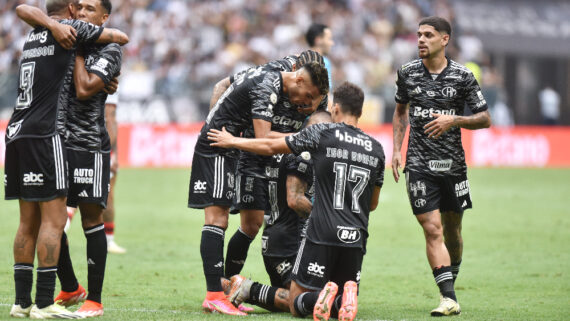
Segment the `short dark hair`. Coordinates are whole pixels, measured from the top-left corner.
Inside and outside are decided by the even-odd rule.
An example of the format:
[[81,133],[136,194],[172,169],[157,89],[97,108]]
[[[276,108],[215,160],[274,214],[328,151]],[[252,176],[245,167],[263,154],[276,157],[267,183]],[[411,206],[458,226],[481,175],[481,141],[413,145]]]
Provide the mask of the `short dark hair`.
[[312,83],[317,87],[321,95],[327,95],[329,91],[329,85],[328,72],[324,65],[314,61],[306,64],[301,68],[304,69],[309,73]]
[[324,65],[324,58],[317,52],[313,50],[305,50],[299,55],[298,60],[298,64],[297,68],[301,68],[302,67],[306,64],[314,61]]
[[339,104],[342,112],[345,114],[350,114],[359,118],[362,113],[363,104],[364,100],[364,94],[361,88],[354,84],[347,81],[345,81],[334,90],[333,95],[333,104]]
[[76,5],[78,1],[79,0],[46,0],[46,9],[48,16],[60,13],[65,9],[67,8],[69,4],[73,4]]
[[318,123],[332,122],[331,113],[325,110],[317,110],[309,117],[307,119],[303,127],[308,127]]
[[324,34],[324,30],[328,28],[326,25],[318,23],[313,23],[309,28],[305,36],[306,40],[310,47],[316,46],[315,45],[315,40],[316,38],[321,36]]
[[101,2],[102,7],[106,10],[107,14],[111,14],[112,8],[112,4],[110,0],[100,0]]
[[419,26],[424,25],[429,25],[433,27],[437,31],[441,33],[447,33],[450,37],[452,32],[450,23],[444,18],[436,16],[430,16],[425,18],[424,18],[419,22]]

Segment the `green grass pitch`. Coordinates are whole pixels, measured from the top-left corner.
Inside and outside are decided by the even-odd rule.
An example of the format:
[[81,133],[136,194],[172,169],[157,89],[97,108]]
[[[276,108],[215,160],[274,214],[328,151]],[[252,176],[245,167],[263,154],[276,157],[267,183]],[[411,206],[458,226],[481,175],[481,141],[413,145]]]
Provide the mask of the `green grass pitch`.
[[[465,214],[463,232],[465,245],[463,262],[456,288],[463,313],[453,319],[471,320],[570,320],[570,169],[471,169],[469,173],[474,208]],[[119,175],[117,190],[116,240],[128,249],[127,255],[109,255],[103,295],[105,314],[100,320],[225,320],[238,318],[204,313],[200,310],[205,291],[199,247],[203,213],[186,208],[189,169],[162,170],[122,169]],[[388,170],[378,209],[371,214],[368,252],[364,260],[357,320],[430,320],[429,311],[438,304],[438,292],[426,259],[422,230],[411,213],[403,183],[395,184]],[[10,319],[8,315],[13,299],[12,243],[18,222],[18,202],[0,200],[0,319]],[[80,283],[86,286],[85,242],[78,217],[70,229],[71,252]],[[243,274],[256,280],[267,282],[260,254],[259,236],[252,244]],[[259,308],[247,318],[258,320],[285,320],[293,318],[284,313],[271,314]],[[232,215],[226,238],[226,243],[239,225],[239,218]]]

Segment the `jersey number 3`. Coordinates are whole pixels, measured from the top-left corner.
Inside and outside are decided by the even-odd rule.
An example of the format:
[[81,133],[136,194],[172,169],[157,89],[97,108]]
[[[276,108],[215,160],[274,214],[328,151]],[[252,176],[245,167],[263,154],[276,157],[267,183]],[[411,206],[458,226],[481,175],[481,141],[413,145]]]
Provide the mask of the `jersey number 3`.
[[[355,182],[356,184],[352,190],[352,198],[351,211],[355,213],[360,213],[361,209],[359,203],[359,199],[368,183],[370,175],[370,170],[358,166],[350,165],[350,168],[346,163],[336,162],[334,164],[334,171],[336,175],[335,181],[334,198],[334,208],[341,210],[344,208],[344,196],[347,177],[349,182]],[[347,174],[347,166],[348,168],[348,177]]]
[[19,84],[20,92],[18,96],[17,101],[16,109],[24,109],[29,108],[31,103],[33,99],[33,91],[32,91],[34,75],[35,66],[35,62],[28,62],[22,64],[20,70]]

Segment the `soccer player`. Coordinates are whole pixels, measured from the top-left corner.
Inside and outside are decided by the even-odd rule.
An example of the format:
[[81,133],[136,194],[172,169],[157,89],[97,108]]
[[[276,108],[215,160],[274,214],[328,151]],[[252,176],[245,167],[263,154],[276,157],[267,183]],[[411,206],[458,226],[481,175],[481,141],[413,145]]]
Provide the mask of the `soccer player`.
[[[305,151],[309,152],[314,163],[315,187],[315,198],[308,224],[306,238],[301,243],[293,271],[293,278],[289,295],[289,303],[290,311],[293,315],[302,317],[311,313],[315,319],[328,319],[331,314],[338,314],[344,320],[354,320],[357,310],[357,283],[360,279],[360,272],[368,234],[367,230],[369,213],[376,208],[384,174],[385,158],[381,144],[356,127],[362,111],[364,94],[358,86],[345,82],[333,92],[333,106],[331,111],[333,124],[316,124],[286,138],[262,139],[251,139],[234,137],[225,130],[211,129],[208,135],[213,147],[236,148],[265,155],[293,152],[298,155]],[[337,283],[344,284],[344,288],[339,291]]]
[[112,95],[109,95],[105,104],[105,121],[110,140],[111,147],[110,158],[111,162],[110,169],[111,173],[110,182],[110,188],[106,207],[103,212],[103,219],[105,228],[105,232],[107,240],[107,248],[109,253],[120,254],[126,253],[126,249],[117,244],[114,239],[115,216],[114,197],[115,185],[118,173],[118,156],[117,152],[118,132],[118,127],[116,117],[116,110],[118,103],[118,92]]
[[228,314],[244,314],[228,302],[224,294],[220,280],[223,275],[223,241],[228,222],[229,207],[231,206],[234,192],[234,177],[236,162],[235,151],[210,146],[207,136],[208,130],[225,128],[234,135],[240,135],[260,137],[281,137],[282,133],[271,131],[273,117],[281,107],[277,105],[280,98],[286,95],[293,106],[316,106],[328,91],[328,79],[325,67],[313,61],[295,72],[266,71],[259,68],[235,81],[224,93],[209,113],[196,144],[192,166],[188,206],[192,208],[205,209],[205,224],[203,228],[200,249],[207,286],[207,294],[202,306],[209,311],[215,310]]
[[333,37],[331,29],[327,26],[323,24],[317,23],[313,23],[306,32],[305,37],[307,42],[311,49],[317,52],[323,56],[325,67],[327,68],[329,75],[329,85],[332,89],[332,66],[330,61],[327,57],[330,52],[332,47],[334,43]]
[[[57,123],[57,115],[62,103],[60,99],[61,88],[67,85],[66,73],[73,57],[74,51],[66,50],[76,41],[80,43],[122,41],[127,42],[128,38],[117,30],[105,29],[76,20],[69,20],[76,13],[73,1],[47,0],[46,7],[49,17],[45,16],[40,9],[24,5],[17,6],[16,11],[20,18],[35,27],[29,34],[24,44],[20,67],[18,99],[6,132],[5,199],[19,199],[20,213],[20,223],[14,244],[14,272],[16,300],[9,314],[15,317],[52,318],[58,316],[73,318],[78,317],[53,301],[56,274],[63,228],[67,217],[65,208],[67,191],[66,155],[59,132],[61,125]],[[33,265],[36,247],[38,263],[35,305],[32,305],[31,292],[33,281]],[[68,36],[65,47],[59,45],[54,38],[56,34]],[[39,17],[41,23],[33,23],[34,17]]]
[[[397,104],[393,119],[393,149],[392,169],[394,178],[397,183],[400,176],[398,170],[401,163],[401,148],[408,122],[410,126],[410,135],[405,168],[407,190],[412,210],[424,232],[428,261],[441,294],[440,305],[430,312],[432,316],[461,314],[454,289],[454,282],[457,276],[462,258],[463,243],[461,235],[461,224],[464,210],[472,207],[469,184],[466,174],[466,166],[460,128],[476,129],[489,127],[491,122],[486,103],[476,79],[468,69],[445,56],[445,50],[451,35],[450,23],[439,17],[427,17],[420,21],[417,33],[419,54],[420,58],[403,65],[398,71],[396,99]],[[465,103],[472,110],[473,116],[463,116]]]
[[[268,170],[269,184],[269,195],[270,209],[266,211],[264,231],[262,237],[262,252],[266,270],[271,282],[271,286],[265,285],[246,279],[240,275],[236,275],[231,278],[230,301],[237,306],[244,302],[257,305],[271,311],[282,311],[289,312],[289,291],[293,268],[301,240],[306,228],[306,220],[311,212],[312,206],[311,200],[314,194],[314,187],[313,164],[309,152],[299,156],[292,154],[281,155],[283,154],[274,155],[272,163]],[[308,127],[319,123],[331,123],[331,117],[329,112],[321,110],[314,112],[304,126]]]

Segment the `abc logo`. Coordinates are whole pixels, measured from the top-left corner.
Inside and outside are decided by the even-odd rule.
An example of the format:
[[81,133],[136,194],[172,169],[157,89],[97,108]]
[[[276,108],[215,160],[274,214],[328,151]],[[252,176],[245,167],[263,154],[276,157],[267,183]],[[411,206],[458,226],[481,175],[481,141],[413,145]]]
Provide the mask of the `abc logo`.
[[313,272],[314,274],[318,274],[319,276],[323,276],[324,274],[325,266],[321,266],[316,262],[309,264],[308,269],[309,272]]
[[43,174],[41,173],[38,174],[31,172],[29,173],[24,174],[23,178],[23,182],[26,183],[43,183]]

